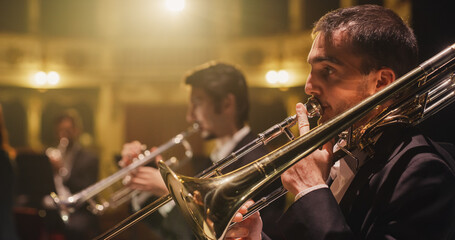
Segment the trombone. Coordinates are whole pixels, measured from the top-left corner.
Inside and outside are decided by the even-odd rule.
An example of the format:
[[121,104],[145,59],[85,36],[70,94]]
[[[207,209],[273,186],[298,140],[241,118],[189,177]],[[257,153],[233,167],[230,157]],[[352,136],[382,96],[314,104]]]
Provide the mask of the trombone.
[[341,132],[349,128],[378,106],[394,99],[393,104],[380,113],[367,123],[355,129],[352,136],[353,142],[353,148],[365,148],[370,146],[370,137],[374,136],[379,127],[395,121],[416,124],[455,101],[455,43],[449,47],[401,77],[379,92],[367,98],[352,108],[294,140],[277,149],[271,153],[239,169],[224,175],[208,179],[195,178],[179,176],[166,166],[160,162],[159,167],[170,193],[198,239],[222,239],[225,235],[234,215],[241,206],[292,166]]
[[[87,202],[89,203],[89,210],[95,214],[101,214],[109,208],[115,208],[131,198],[133,194],[134,190],[125,187],[113,193],[109,200],[101,203],[96,203],[94,199],[98,194],[119,181],[123,179],[134,170],[141,166],[147,165],[151,162],[158,156],[176,146],[181,144],[184,148],[185,159],[191,158],[193,154],[190,144],[188,143],[186,139],[193,134],[199,131],[199,125],[195,123],[185,131],[178,134],[152,152],[146,150],[135,159],[134,159],[132,163],[106,178],[86,188],[75,194],[69,196],[59,195],[53,192],[50,194],[61,214],[62,219],[66,222],[70,213],[75,209]],[[166,164],[170,165],[183,164],[176,159],[176,158],[172,157],[166,161]]]
[[[291,127],[295,125],[297,118],[295,114],[274,125],[258,135],[257,138],[250,142],[246,145],[217,162],[197,175],[196,178],[208,178],[221,175],[222,170],[253,150],[260,146],[269,144],[267,143],[284,133],[290,140],[294,140],[294,136],[290,130]],[[111,239],[151,214],[172,200],[172,198],[169,194],[162,197],[151,203],[122,221],[101,235],[94,239]],[[319,102],[313,98],[309,98],[306,104],[305,103],[307,109],[309,118],[319,117],[322,113],[322,109]],[[277,198],[281,196],[276,189],[269,195],[264,198]],[[254,206],[262,209],[267,203],[262,201],[255,204]]]

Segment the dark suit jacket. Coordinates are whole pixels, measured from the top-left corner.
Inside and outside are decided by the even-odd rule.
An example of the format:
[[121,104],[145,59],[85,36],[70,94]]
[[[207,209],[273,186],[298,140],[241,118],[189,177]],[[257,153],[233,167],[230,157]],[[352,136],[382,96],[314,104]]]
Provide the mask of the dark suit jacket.
[[97,156],[93,153],[77,145],[74,151],[73,163],[70,176],[64,183],[69,189],[72,194],[76,193],[97,182],[98,178],[99,164],[99,160]]
[[283,234],[283,239],[455,239],[455,162],[452,156],[438,145],[422,135],[413,128],[398,126],[394,126],[386,129],[375,146],[375,155],[361,167],[339,205],[335,200],[329,189],[320,189],[312,192],[302,197],[290,207],[280,220],[279,225]]
[[[240,167],[247,165],[247,164],[256,160],[265,155],[269,152],[267,148],[265,146],[261,146],[247,154],[234,163],[228,166],[222,170],[223,175],[224,174],[230,172]],[[237,151],[244,146],[248,144],[257,138],[257,135],[253,134],[254,133],[250,132],[234,147],[233,152]]]
[[[275,237],[279,236],[279,230],[275,227],[280,216],[283,214],[285,206],[285,198],[283,197],[271,203],[265,208],[260,211],[260,213],[263,223],[263,228],[265,233],[270,237]],[[256,149],[245,156],[235,163],[224,169],[223,168],[223,173],[226,173],[238,168],[246,165],[253,161],[254,161],[267,154],[268,152],[265,146],[261,146]],[[272,183],[258,194],[254,199],[256,201],[261,198],[266,196],[282,185],[280,179],[278,179]],[[250,132],[247,136],[244,137],[234,149],[234,152],[256,139],[258,136]]]
[[[73,163],[70,177],[63,183],[70,191],[73,194],[77,193],[98,181],[99,159],[95,154],[83,148],[77,144],[73,150]],[[77,208],[69,217],[69,223],[65,226],[66,237],[68,240],[77,239],[91,239],[99,234],[99,224],[97,216],[96,216],[87,210],[87,204],[85,204]]]
[[[168,240],[176,240],[195,239],[191,230],[177,207],[174,207],[166,218],[162,218],[160,214],[155,213],[150,216],[151,221],[150,222],[153,229],[155,229],[162,238]],[[272,226],[282,213],[284,208],[284,197],[283,199],[276,201],[260,212],[264,222],[264,226]],[[231,165],[222,170],[223,173],[227,173],[260,158],[268,153],[267,147],[261,146],[250,152]],[[243,138],[236,146],[233,151],[236,151],[254,140],[257,136],[251,132]],[[258,198],[268,194],[270,192],[277,188],[282,182],[278,181],[259,194]],[[275,234],[274,228],[269,228],[273,231],[268,231],[266,232],[272,236],[276,235]]]
[[19,239],[16,230],[13,214],[14,175],[14,171],[7,152],[0,148],[0,206],[0,239],[7,239],[14,240]]

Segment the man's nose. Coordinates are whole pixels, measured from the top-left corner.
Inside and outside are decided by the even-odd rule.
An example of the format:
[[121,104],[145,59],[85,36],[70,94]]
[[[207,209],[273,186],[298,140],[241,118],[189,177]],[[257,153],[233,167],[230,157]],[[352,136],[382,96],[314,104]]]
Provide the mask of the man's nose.
[[305,86],[305,92],[308,96],[309,95],[317,96],[321,94],[321,90],[320,87],[317,82],[317,79],[310,73],[306,81]]
[[195,120],[194,113],[194,109],[191,105],[190,107],[189,105],[186,116],[186,121],[189,123],[195,122],[196,118]]

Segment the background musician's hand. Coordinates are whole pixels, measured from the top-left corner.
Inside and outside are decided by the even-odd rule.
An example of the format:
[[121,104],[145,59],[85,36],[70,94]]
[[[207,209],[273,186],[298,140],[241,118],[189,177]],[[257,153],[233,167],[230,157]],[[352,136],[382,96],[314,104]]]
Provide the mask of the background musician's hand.
[[[132,189],[150,192],[152,195],[161,196],[169,193],[158,169],[151,167],[145,166],[141,166],[131,172],[124,180],[124,184]],[[133,159],[138,157],[138,155],[144,152],[146,148],[143,144],[138,141],[134,141],[129,143],[124,144],[122,151],[122,158],[118,165],[124,167],[132,163]],[[162,160],[161,156],[157,156],[155,160],[156,161]],[[151,153],[157,148],[155,147],[151,149]]]
[[[332,163],[331,159],[333,146],[333,140],[323,145],[322,149],[318,149],[300,161],[281,175],[281,179],[284,187],[293,194],[297,194],[303,190],[316,185],[324,184],[329,174]],[[305,107],[301,102],[296,105],[296,111],[298,119],[298,124],[300,135],[305,134],[310,131],[309,123],[307,115],[308,113]]]
[[52,168],[55,173],[58,173],[61,168],[63,167],[63,163],[62,154],[57,148],[49,148],[46,150],[46,154],[51,164]]
[[168,194],[168,190],[165,185],[164,181],[158,169],[151,167],[138,167],[137,170],[130,174],[130,179],[126,186],[130,187],[130,188],[149,192],[157,196],[162,196]]
[[258,211],[248,218],[242,221],[243,215],[247,213],[248,209],[254,203],[251,199],[242,206],[233,218],[233,222],[238,222],[232,228],[227,231],[225,238],[225,240],[235,240],[239,239],[246,240],[244,239],[253,240],[261,240],[262,224],[262,220]]
[[132,163],[133,159],[137,158],[139,154],[146,150],[146,146],[138,141],[132,141],[134,142],[127,143],[123,145],[123,148],[121,152],[122,158],[119,162],[119,166],[123,167],[127,166]]

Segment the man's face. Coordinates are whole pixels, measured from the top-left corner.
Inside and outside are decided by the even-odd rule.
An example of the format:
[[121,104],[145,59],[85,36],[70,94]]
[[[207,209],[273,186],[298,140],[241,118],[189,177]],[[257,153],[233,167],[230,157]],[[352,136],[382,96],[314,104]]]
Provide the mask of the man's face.
[[212,99],[202,88],[192,87],[189,106],[187,114],[187,122],[198,122],[202,131],[202,137],[206,139],[217,138],[221,135],[220,131],[224,129],[226,119],[222,113],[215,112],[215,105]]
[[360,102],[360,101],[373,94],[377,91],[376,86],[377,75],[375,70],[366,75],[362,74],[360,70],[362,58],[354,54],[348,44],[344,41],[346,36],[342,31],[336,31],[332,37],[332,41],[327,41],[322,33],[318,34],[314,41],[308,57],[308,61],[311,66],[311,71],[308,77],[305,88],[306,93],[313,96],[318,99],[323,109],[323,115],[320,120],[320,123],[324,123]]
[[63,138],[67,138],[70,142],[76,139],[78,132],[74,125],[72,121],[68,119],[64,119],[58,124],[57,128],[57,132],[59,139]]

